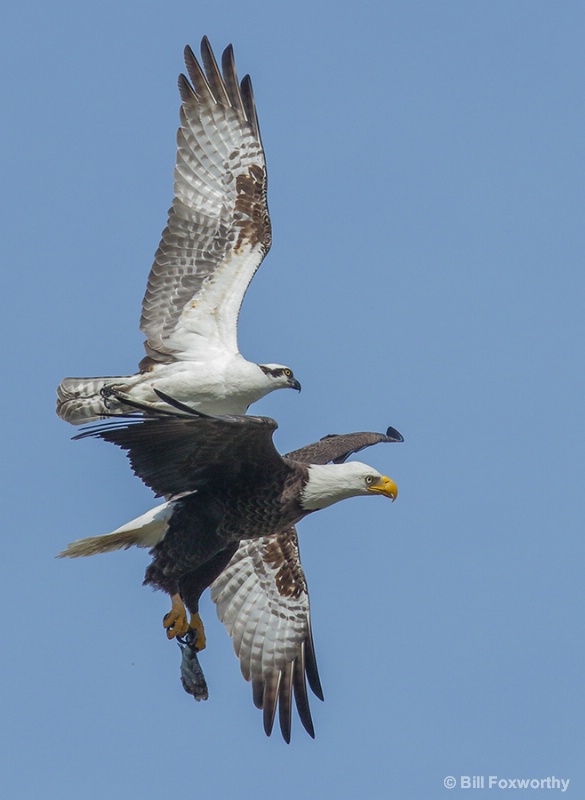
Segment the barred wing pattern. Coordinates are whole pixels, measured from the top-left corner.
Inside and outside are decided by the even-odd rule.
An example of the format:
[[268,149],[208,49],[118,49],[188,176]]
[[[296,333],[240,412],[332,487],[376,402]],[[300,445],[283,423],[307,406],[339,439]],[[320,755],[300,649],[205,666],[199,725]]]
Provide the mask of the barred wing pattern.
[[[284,534],[243,541],[227,567],[211,587],[211,596],[217,607],[218,615],[231,637],[245,679],[252,682],[254,704],[263,711],[264,730],[271,735],[278,705],[280,728],[285,741],[290,742],[293,694],[301,723],[311,736],[315,735],[308,699],[305,676],[314,694],[324,700],[314,650],[307,583],[301,564],[296,528],[292,527]],[[365,432],[342,435],[333,435],[288,454],[286,458],[305,463],[325,464],[329,462],[342,463],[352,454],[377,443],[402,441],[402,436],[392,427],[384,434]]]
[[219,615],[233,641],[244,678],[252,683],[254,704],[264,712],[264,730],[270,736],[278,704],[280,726],[285,741],[290,742],[293,692],[301,723],[313,738],[315,734],[308,701],[305,674],[314,693],[323,699],[313,647],[306,580],[300,562],[296,531],[293,526],[287,533],[242,542],[227,568],[212,585],[211,594]]
[[240,307],[247,288],[271,243],[271,230],[266,199],[266,167],[249,75],[238,83],[231,45],[224,52],[220,71],[206,37],[201,43],[202,68],[190,48],[185,49],[185,61],[191,82],[182,74],[179,79],[182,101],[174,186],[175,196],[149,278],[143,302],[140,326],[146,337],[147,362],[170,362],[176,360],[209,360],[215,357],[214,347],[237,354],[237,325]]

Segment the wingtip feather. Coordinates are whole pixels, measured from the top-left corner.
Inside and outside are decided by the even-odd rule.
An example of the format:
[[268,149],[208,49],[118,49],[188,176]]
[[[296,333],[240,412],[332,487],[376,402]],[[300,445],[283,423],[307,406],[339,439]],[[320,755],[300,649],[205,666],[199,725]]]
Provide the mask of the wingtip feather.
[[386,432],[386,436],[393,442],[404,442],[404,438],[394,427],[390,426]]
[[293,673],[293,686],[295,701],[300,720],[303,726],[311,738],[315,738],[315,733],[309,704],[306,687],[306,681],[305,654],[303,646],[299,655],[295,661]]
[[291,737],[292,713],[292,696],[293,662],[288,662],[283,672],[279,694],[278,707],[279,705],[279,722],[281,733],[285,742],[290,745]]
[[235,63],[233,47],[230,43],[223,52],[221,61],[222,65],[223,78],[226,89],[232,106],[245,116],[246,114],[240,90]]
[[264,685],[263,702],[263,722],[264,730],[267,736],[271,735],[273,728],[276,712],[282,674],[278,672],[265,681]]
[[200,98],[209,100],[214,98],[212,90],[207,80],[206,76],[199,63],[191,47],[187,45],[184,50],[184,59],[188,74],[193,84],[194,92]]
[[307,638],[305,644],[305,669],[308,682],[312,691],[319,700],[324,701],[324,695],[319,675],[310,621],[308,623],[309,628]]

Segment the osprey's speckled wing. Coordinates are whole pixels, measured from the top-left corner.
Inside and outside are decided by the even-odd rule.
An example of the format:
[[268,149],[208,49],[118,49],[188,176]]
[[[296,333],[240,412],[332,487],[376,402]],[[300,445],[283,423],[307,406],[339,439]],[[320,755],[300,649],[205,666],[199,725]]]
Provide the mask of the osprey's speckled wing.
[[[292,526],[286,533],[243,541],[227,567],[211,586],[211,596],[217,607],[218,615],[232,638],[244,678],[252,683],[254,704],[263,711],[265,732],[270,736],[278,707],[280,728],[285,741],[290,742],[293,695],[302,725],[311,736],[315,736],[306,687],[307,680],[314,694],[322,700],[323,696],[314,650],[307,583],[301,564],[296,528]],[[286,455],[287,459],[309,464],[343,463],[351,454],[378,443],[403,441],[402,436],[392,427],[385,434],[366,432],[329,436]]]
[[185,49],[185,59],[190,81],[182,74],[178,80],[182,101],[174,186],[175,196],[149,278],[143,302],[140,326],[146,337],[147,358],[140,363],[143,368],[151,362],[170,362],[176,360],[208,360],[214,357],[214,347],[237,354],[237,325],[240,307],[247,287],[271,244],[271,230],[266,198],[266,167],[249,75],[238,83],[231,45],[223,52],[221,72],[206,37],[201,44],[201,67],[190,48]]

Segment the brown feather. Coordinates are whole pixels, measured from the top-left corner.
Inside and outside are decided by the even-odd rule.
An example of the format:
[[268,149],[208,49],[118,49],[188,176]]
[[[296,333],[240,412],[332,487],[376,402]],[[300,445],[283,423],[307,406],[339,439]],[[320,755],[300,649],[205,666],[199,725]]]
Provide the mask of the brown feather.
[[202,100],[216,99],[214,94],[201,67],[189,45],[186,45],[184,52],[184,58],[188,73],[197,96]]
[[300,720],[308,734],[315,739],[315,734],[307,694],[305,676],[305,647],[303,643],[301,647],[301,651],[294,663],[293,680],[293,686],[296,705]]
[[232,106],[245,116],[245,111],[240,91],[236,70],[232,44],[227,46],[222,55],[222,69],[225,84]]
[[292,703],[292,698],[293,662],[288,662],[285,668],[282,672],[278,701],[279,711],[279,722],[282,735],[286,743],[289,744],[291,739]]
[[270,736],[272,731],[275,717],[281,679],[282,673],[278,672],[271,675],[270,679],[265,682],[262,705],[263,711],[263,724],[266,735]]
[[217,103],[227,107],[234,104],[230,101],[223,78],[222,77],[208,39],[205,35],[201,42],[201,56],[207,79],[213,95]]

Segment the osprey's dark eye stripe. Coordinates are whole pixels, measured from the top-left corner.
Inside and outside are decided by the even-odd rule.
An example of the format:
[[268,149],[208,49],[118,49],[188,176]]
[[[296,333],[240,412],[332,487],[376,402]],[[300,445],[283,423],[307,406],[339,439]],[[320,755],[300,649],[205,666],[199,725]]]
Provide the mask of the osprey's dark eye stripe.
[[260,369],[267,375],[269,375],[275,378],[284,376],[288,378],[293,377],[293,372],[290,368],[280,367],[272,368],[265,365],[259,365]]

